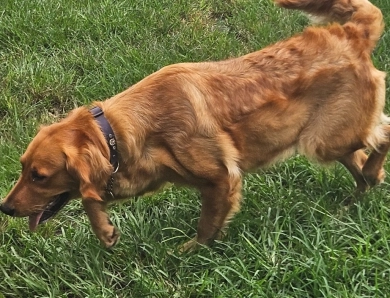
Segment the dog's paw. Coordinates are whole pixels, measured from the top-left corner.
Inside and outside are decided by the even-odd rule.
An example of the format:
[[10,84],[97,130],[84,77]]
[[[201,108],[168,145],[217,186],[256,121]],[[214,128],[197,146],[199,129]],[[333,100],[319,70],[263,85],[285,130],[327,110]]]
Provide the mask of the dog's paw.
[[376,175],[364,174],[364,178],[369,186],[372,187],[377,185],[385,181],[386,173],[384,169],[382,168],[378,171],[380,172]]
[[192,239],[179,246],[178,249],[179,253],[189,253],[195,251],[201,247],[201,244],[198,243],[196,237]]
[[117,244],[119,240],[120,236],[120,234],[117,228],[113,226],[109,226],[108,228],[101,232],[99,239],[100,239],[101,243],[104,247],[108,249],[111,248]]
[[185,253],[187,253],[192,252],[196,250],[198,246],[198,243],[196,241],[192,240],[189,241],[185,243],[180,246],[179,246],[178,250],[180,254]]

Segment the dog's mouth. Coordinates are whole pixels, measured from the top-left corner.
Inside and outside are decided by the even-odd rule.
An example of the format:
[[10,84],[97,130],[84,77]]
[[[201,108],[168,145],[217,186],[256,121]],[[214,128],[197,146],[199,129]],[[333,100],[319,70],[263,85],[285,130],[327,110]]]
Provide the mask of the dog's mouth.
[[69,202],[70,198],[70,193],[68,192],[64,192],[54,197],[54,200],[49,203],[42,211],[29,216],[29,228],[32,232],[33,231],[37,228],[38,225],[45,222],[54,216]]

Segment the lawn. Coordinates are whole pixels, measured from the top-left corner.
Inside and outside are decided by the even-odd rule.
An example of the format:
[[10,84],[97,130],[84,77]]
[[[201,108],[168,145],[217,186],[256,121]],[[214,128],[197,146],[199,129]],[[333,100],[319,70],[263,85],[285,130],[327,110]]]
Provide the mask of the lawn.
[[[122,234],[120,243],[112,250],[103,249],[93,234],[80,202],[72,202],[53,220],[38,229],[37,233],[29,233],[26,219],[15,219],[0,215],[0,297],[248,297],[390,297],[390,178],[380,186],[369,191],[361,200],[347,210],[343,202],[354,192],[353,178],[339,164],[323,168],[297,156],[269,169],[245,176],[243,209],[232,221],[226,237],[209,248],[202,248],[195,253],[179,254],[175,249],[194,235],[200,208],[198,194],[193,190],[171,186],[156,195],[115,205],[110,210],[111,218]],[[4,197],[18,178],[21,168],[18,160],[40,124],[56,121],[74,107],[110,97],[164,66],[175,62],[217,60],[243,55],[300,31],[309,23],[302,14],[277,8],[267,0],[188,1],[148,0],[117,1],[37,0],[23,1],[1,0],[0,13],[0,198]],[[390,72],[390,33],[386,31],[372,58],[379,69]],[[386,0],[373,0],[383,11],[390,27],[390,2]]]

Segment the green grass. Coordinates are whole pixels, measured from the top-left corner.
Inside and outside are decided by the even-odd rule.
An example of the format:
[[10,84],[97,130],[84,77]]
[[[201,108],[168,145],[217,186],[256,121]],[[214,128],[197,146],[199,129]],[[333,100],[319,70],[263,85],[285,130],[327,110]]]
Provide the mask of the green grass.
[[[310,164],[304,159],[297,157],[265,171],[246,176],[242,210],[232,221],[226,237],[211,248],[202,248],[197,253],[179,255],[175,248],[194,235],[200,208],[198,194],[192,190],[172,187],[154,196],[113,206],[110,211],[112,219],[122,232],[121,242],[111,252],[101,248],[92,232],[80,202],[71,203],[57,217],[34,233],[29,233],[26,219],[15,219],[0,215],[0,297],[308,297],[388,297],[390,292],[390,215],[389,180],[364,196],[363,200],[348,210],[343,209],[343,201],[353,193],[353,180],[340,165],[334,165],[326,169]],[[167,64],[185,61],[217,60],[244,54],[301,31],[308,21],[300,14],[278,9],[267,0],[181,1],[156,0],[110,1],[42,0],[20,1],[2,0],[0,11],[0,196],[4,198],[20,174],[19,158],[40,124],[53,122],[74,107],[112,96]],[[374,54],[374,61],[379,69],[390,71],[390,34],[387,30]],[[386,16],[390,25],[390,3],[386,0],[374,0]]]

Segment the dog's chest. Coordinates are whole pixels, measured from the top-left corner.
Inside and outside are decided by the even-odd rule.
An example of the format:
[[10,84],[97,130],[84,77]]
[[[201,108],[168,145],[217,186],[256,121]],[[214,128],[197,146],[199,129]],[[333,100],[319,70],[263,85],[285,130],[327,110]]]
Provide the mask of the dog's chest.
[[129,173],[127,174],[121,173],[117,172],[119,173],[114,174],[113,179],[114,177],[113,183],[112,192],[116,200],[117,199],[123,199],[132,197],[142,195],[147,192],[155,190],[158,186],[153,181],[152,177],[144,175],[135,176],[135,175]]

